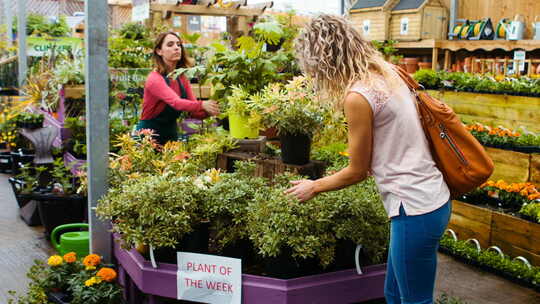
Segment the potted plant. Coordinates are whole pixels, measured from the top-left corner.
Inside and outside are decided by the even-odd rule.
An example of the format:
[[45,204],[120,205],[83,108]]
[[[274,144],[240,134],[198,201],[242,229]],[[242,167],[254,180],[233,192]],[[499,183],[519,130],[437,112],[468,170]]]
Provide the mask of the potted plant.
[[260,105],[258,95],[249,95],[245,89],[241,87],[233,87],[232,95],[227,98],[228,103],[229,126],[230,132],[232,137],[242,139],[246,138],[250,139],[259,137],[258,136],[261,125]]
[[269,127],[275,127],[280,137],[281,147],[281,154],[283,162],[288,164],[303,165],[309,162],[311,140],[314,134],[321,125],[323,118],[322,105],[317,103],[317,99],[312,82],[303,77],[296,77],[286,85],[274,84],[267,87],[263,93],[264,106],[267,107],[263,110],[264,120],[264,124]]
[[[36,260],[34,265],[29,269],[28,276],[30,279],[27,295],[17,297],[14,292],[10,292],[11,296],[16,298],[17,303],[42,303],[69,304],[115,304],[121,302],[122,292],[120,285],[116,282],[117,274],[111,265],[102,264],[101,257],[95,254],[91,254],[79,259],[75,252],[68,252],[64,256],[54,255],[49,257],[46,264],[42,261]],[[10,299],[8,303],[14,303],[14,299]]]
[[[384,260],[387,246],[387,239],[389,230],[388,221],[373,180],[335,192],[322,194],[311,200],[301,203],[283,193],[289,185],[289,181],[300,177],[286,174],[275,178],[271,186],[261,187],[255,194],[248,207],[246,228],[257,252],[265,259],[265,273],[271,277],[288,278],[323,272],[337,262],[341,263],[345,262],[345,268],[354,268],[353,254],[357,243],[365,246],[365,257],[362,263],[371,264],[379,263]],[[337,245],[350,240],[353,249],[349,251],[341,251],[345,248]],[[336,262],[335,257],[344,258]]]
[[[27,199],[36,201],[41,221],[45,229],[45,233],[48,238],[53,229],[62,224],[82,222],[85,218],[86,201],[86,197],[76,194],[77,182],[77,178],[70,172],[71,166],[65,166],[64,162],[61,158],[57,158],[51,166],[24,167],[22,173],[17,176],[18,181],[12,183],[14,190],[18,192],[19,199]],[[16,186],[16,184],[22,185],[22,187]]]
[[[194,186],[196,179],[192,177],[176,177],[170,173],[162,176],[144,176],[124,183],[121,187],[111,189],[105,197],[99,203],[97,213],[101,218],[112,220],[112,231],[119,233],[127,246],[132,246],[144,244],[156,249],[167,247],[171,249],[158,252],[158,260],[165,262],[174,262],[176,258],[176,251],[180,250],[195,251],[206,254],[208,248],[208,235],[204,241],[207,245],[186,247],[190,246],[185,238],[198,227],[204,218],[200,209],[203,201],[203,191],[198,187]],[[203,252],[206,246],[206,252]]]

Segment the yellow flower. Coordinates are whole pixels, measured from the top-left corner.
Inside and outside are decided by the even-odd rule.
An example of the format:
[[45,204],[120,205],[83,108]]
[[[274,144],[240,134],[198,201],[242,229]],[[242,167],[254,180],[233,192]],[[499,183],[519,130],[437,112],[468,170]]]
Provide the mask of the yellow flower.
[[53,267],[61,265],[63,262],[63,260],[61,256],[57,255],[52,255],[48,260],[48,265],[53,266]]
[[90,271],[90,270],[94,270],[97,268],[94,266],[87,266],[86,265],[85,270]]
[[66,263],[73,263],[77,260],[76,253],[74,252],[68,252],[70,253],[66,253],[63,258],[64,259]]
[[85,281],[85,286],[89,287],[95,284],[98,284],[102,282],[101,278],[95,276]]

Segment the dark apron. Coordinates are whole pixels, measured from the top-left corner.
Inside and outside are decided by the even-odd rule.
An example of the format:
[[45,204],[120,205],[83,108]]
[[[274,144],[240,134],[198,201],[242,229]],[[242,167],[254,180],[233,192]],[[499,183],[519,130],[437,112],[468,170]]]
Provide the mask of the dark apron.
[[[156,140],[160,145],[164,145],[166,143],[170,141],[177,141],[179,136],[178,132],[177,119],[185,112],[176,110],[167,103],[164,110],[158,114],[155,118],[144,120],[139,120],[135,130],[148,129],[152,129],[156,135]],[[181,99],[187,99],[187,93],[180,80],[177,78],[181,93]],[[162,75],[166,82],[168,86],[170,86],[170,82],[168,78]]]

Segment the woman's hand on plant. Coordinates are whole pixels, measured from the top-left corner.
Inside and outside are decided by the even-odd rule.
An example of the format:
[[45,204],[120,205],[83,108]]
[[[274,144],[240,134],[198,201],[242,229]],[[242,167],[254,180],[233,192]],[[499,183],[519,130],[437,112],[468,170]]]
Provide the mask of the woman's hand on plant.
[[220,114],[220,111],[219,106],[217,102],[212,100],[204,100],[206,101],[202,101],[202,107],[208,114],[212,116],[216,116]]
[[309,200],[314,197],[316,196],[315,186],[315,182],[311,180],[307,180],[306,179],[302,180],[298,180],[289,182],[294,185],[294,186],[286,190],[285,193],[291,195],[295,196],[299,201],[303,202]]

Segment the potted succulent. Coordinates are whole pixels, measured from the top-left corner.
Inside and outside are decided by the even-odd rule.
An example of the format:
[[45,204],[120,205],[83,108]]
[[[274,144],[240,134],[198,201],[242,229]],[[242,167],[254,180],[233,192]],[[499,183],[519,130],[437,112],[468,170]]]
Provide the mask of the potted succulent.
[[279,135],[281,144],[281,154],[283,162],[288,164],[303,165],[309,162],[311,140],[314,134],[321,126],[323,119],[323,108],[321,104],[317,104],[317,97],[314,90],[312,82],[303,77],[296,77],[286,85],[274,84],[267,87],[262,93],[265,107],[263,111],[264,119],[264,124],[268,127],[275,127]]

